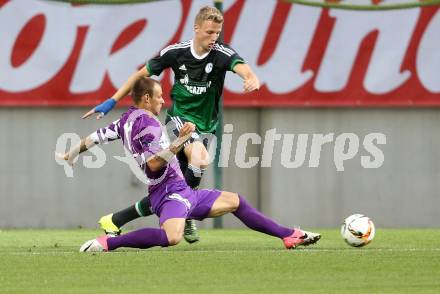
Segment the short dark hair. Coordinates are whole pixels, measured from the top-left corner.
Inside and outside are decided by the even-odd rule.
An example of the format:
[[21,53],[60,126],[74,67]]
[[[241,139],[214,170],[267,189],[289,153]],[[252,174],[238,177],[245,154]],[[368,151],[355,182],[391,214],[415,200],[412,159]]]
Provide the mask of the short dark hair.
[[158,81],[148,77],[141,77],[135,82],[133,86],[130,94],[135,104],[139,104],[143,95],[147,94],[151,97],[153,96],[154,88],[155,84],[161,85]]

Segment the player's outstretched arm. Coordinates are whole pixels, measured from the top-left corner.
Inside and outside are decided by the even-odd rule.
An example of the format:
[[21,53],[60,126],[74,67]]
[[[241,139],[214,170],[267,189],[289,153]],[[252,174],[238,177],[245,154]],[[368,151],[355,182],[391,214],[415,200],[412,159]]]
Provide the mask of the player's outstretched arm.
[[91,134],[85,138],[82,138],[78,144],[71,148],[71,150],[63,154],[61,153],[56,153],[56,157],[66,160],[71,167],[77,156],[81,153],[86,151],[96,145],[105,143],[120,139],[120,136],[118,132],[120,128],[120,120],[116,120],[104,128],[99,129]]
[[82,116],[83,119],[88,117],[94,114],[98,112],[97,119],[103,118],[102,117],[112,110],[119,100],[128,95],[130,91],[136,80],[143,76],[151,76],[147,69],[145,65],[144,67],[130,76],[124,84],[118,90],[113,96],[97,106],[92,109]]
[[243,90],[245,93],[254,91],[259,90],[260,86],[260,83],[258,78],[251,68],[248,64],[238,64],[234,66],[233,71],[239,75],[243,80]]
[[67,161],[69,165],[73,166],[73,162],[74,162],[76,157],[81,153],[86,151],[96,145],[95,141],[90,137],[92,136],[89,136],[85,138],[82,138],[78,144],[71,148],[71,150],[63,154],[61,153],[57,153],[56,156]]
[[166,165],[183,147],[186,141],[190,139],[192,134],[195,130],[195,125],[189,122],[185,122],[179,133],[179,137],[174,140],[170,145],[170,147],[159,152],[153,155],[147,159],[147,164],[150,170],[154,172],[158,171]]

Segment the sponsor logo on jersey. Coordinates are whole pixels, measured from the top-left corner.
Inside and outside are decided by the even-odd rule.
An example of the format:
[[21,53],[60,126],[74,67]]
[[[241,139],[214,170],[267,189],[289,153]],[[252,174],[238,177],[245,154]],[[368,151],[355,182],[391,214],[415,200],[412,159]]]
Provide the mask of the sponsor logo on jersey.
[[209,81],[206,85],[208,86],[194,86],[188,85],[190,81],[189,82],[189,78],[188,74],[185,74],[184,78],[179,79],[180,83],[186,88],[188,92],[195,95],[199,95],[207,92],[207,87],[208,89],[211,85],[211,81]]
[[186,71],[187,70],[185,65],[184,64],[180,66],[179,69],[183,71]]
[[205,87],[194,86],[184,85],[187,90],[192,94],[198,95],[201,94],[205,93],[207,90],[207,88]]
[[205,68],[205,72],[208,73],[210,73],[212,71],[213,65],[212,63],[208,63]]

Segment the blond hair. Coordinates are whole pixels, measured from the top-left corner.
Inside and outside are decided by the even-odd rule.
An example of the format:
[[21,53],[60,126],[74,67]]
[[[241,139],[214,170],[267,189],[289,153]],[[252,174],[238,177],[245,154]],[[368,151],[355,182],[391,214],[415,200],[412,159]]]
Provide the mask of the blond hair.
[[219,24],[223,23],[224,19],[222,13],[217,8],[209,6],[203,6],[199,11],[195,18],[195,24],[200,24],[204,21],[206,21],[210,20],[214,22]]

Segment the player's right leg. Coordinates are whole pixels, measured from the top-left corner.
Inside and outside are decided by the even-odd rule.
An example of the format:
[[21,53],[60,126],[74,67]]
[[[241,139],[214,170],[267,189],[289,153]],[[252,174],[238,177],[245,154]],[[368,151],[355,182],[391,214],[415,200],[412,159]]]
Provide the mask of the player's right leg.
[[208,166],[209,162],[209,154],[204,144],[200,141],[195,141],[184,147],[183,152],[185,155],[188,163],[184,175],[187,183],[192,189],[196,189],[200,186],[201,179]]
[[[183,173],[185,178],[186,183],[193,189],[198,189],[203,175],[207,168],[209,160],[209,154],[206,148],[202,142],[198,141],[195,141],[185,146],[182,153],[185,155],[185,159],[180,158],[179,161],[182,165],[186,167]],[[200,237],[194,220],[187,218],[184,232],[184,236],[185,240],[189,243],[193,243],[199,241]]]
[[149,216],[153,214],[152,210],[149,196],[146,196],[139,201],[132,205],[126,208],[115,213],[109,214],[104,216],[100,218],[98,222],[106,234],[110,236],[115,236],[120,235],[122,226],[131,221],[140,217],[144,217]]
[[111,251],[121,247],[145,249],[150,248],[156,246],[166,247],[170,245],[168,239],[167,235],[164,229],[152,228],[145,228],[134,231],[114,237],[110,237],[106,235],[98,237],[95,239],[89,240],[82,245],[79,252],[100,252]]
[[188,208],[186,204],[178,200],[174,197],[165,202],[160,210],[159,220],[161,227],[160,229],[154,228],[146,228],[134,231],[111,238],[108,236],[101,236],[86,242],[81,246],[80,251],[83,252],[88,252],[111,251],[123,247],[145,249],[157,246],[166,247],[176,245],[182,240],[185,222],[188,212]]
[[161,227],[166,233],[169,245],[169,246],[173,246],[178,244],[183,238],[184,229],[185,225],[185,219],[183,218],[170,218],[172,219],[167,219],[162,225]]

